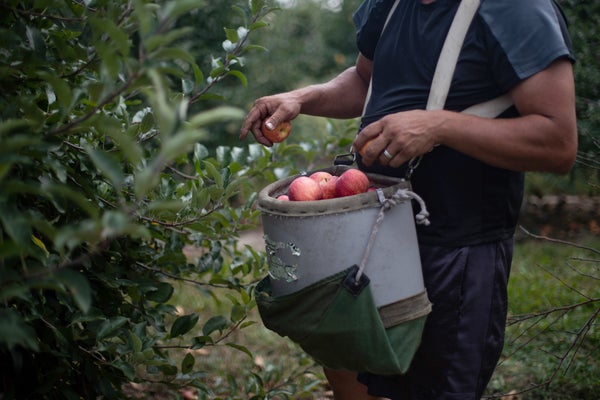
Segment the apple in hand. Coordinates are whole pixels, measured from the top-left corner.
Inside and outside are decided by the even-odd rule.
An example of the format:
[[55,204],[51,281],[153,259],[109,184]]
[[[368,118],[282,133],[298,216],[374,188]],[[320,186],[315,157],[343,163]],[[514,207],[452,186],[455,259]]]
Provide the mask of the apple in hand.
[[342,173],[339,177],[336,182],[336,193],[337,197],[341,197],[350,196],[366,192],[369,186],[369,180],[366,174],[361,171],[357,169],[348,169]]
[[367,149],[371,143],[375,139],[370,139],[363,145],[359,151],[359,154],[363,157],[365,157]]
[[319,183],[313,179],[307,176],[302,176],[293,180],[290,184],[288,190],[288,195],[290,200],[295,201],[306,201],[319,200],[322,198],[323,192],[321,187]]
[[291,131],[291,123],[286,121],[281,123],[271,130],[265,125],[268,119],[264,119],[261,125],[261,132],[267,139],[273,143],[277,143],[281,142],[286,139],[289,135]]

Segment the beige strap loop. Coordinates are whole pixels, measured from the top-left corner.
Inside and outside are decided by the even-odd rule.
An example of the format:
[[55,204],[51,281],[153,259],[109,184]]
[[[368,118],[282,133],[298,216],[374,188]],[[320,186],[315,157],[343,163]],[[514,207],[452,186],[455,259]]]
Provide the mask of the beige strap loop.
[[429,314],[432,309],[432,303],[429,301],[426,290],[412,297],[403,299],[388,305],[383,306],[378,309],[380,317],[385,328],[389,328],[415,319]]

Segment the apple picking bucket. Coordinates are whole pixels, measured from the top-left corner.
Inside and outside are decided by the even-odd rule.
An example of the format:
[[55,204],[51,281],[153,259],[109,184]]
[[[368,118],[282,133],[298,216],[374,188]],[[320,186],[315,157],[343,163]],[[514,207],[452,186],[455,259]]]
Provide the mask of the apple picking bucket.
[[[425,320],[431,308],[424,285],[414,219],[419,223],[428,223],[425,205],[406,180],[375,174],[367,174],[373,191],[346,197],[312,201],[282,201],[275,198],[287,192],[288,186],[298,175],[272,183],[258,193],[258,206],[261,214],[269,273],[256,287],[257,305],[265,326],[297,343],[320,363],[329,368],[397,375],[406,371],[419,344]],[[339,176],[351,166],[336,165],[322,170]],[[412,200],[421,205],[421,210],[415,217],[412,207]]]

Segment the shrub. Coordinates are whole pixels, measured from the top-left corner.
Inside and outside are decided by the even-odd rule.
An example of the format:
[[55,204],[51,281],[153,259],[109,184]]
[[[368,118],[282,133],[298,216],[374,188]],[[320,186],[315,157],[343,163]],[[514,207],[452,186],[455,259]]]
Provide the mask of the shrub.
[[[168,350],[222,344],[232,329],[244,329],[246,313],[254,307],[250,285],[263,270],[263,256],[249,248],[239,249],[233,244],[240,230],[256,224],[256,211],[251,208],[252,177],[270,178],[262,172],[270,162],[270,153],[261,147],[208,149],[200,143],[210,135],[218,135],[217,123],[241,120],[243,111],[224,105],[208,108],[213,87],[226,79],[246,83],[241,68],[244,53],[257,47],[249,43],[248,35],[264,25],[262,18],[273,10],[262,0],[253,0],[235,8],[239,27],[225,30],[220,57],[212,56],[212,69],[204,71],[196,60],[207,56],[193,52],[194,21],[202,20],[202,2],[186,0],[85,1],[81,2],[13,0],[2,3],[0,82],[0,300],[0,398],[120,398],[123,382],[144,379],[180,386],[191,385],[209,392],[190,352],[177,365]],[[225,288],[231,306],[224,315],[202,315],[177,309],[170,301],[176,280],[188,282],[208,294],[214,288]],[[185,257],[187,248],[197,249],[195,257]],[[232,341],[229,346],[249,352]]]

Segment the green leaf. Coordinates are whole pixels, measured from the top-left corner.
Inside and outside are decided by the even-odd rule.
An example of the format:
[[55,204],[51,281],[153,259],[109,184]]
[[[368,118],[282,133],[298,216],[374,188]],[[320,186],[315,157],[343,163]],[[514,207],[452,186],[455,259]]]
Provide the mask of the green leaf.
[[12,350],[15,346],[19,345],[30,350],[39,351],[39,347],[36,336],[35,330],[25,322],[25,321],[16,311],[4,309],[0,309],[0,344],[7,347]]
[[155,187],[159,179],[159,175],[162,170],[164,163],[161,163],[161,160],[155,159],[149,165],[135,175],[134,187],[137,198],[142,198],[150,191]]
[[[117,361],[113,363],[118,369],[122,371],[127,378],[131,381],[133,381],[134,380],[136,376],[135,372],[135,368],[129,363],[121,361]],[[76,397],[76,398],[80,399],[82,397]]]
[[248,86],[248,82],[246,76],[241,72],[237,70],[231,70],[227,72],[227,75],[235,76],[236,77],[240,80],[244,87],[246,87]]
[[192,339],[192,349],[195,350],[202,348],[207,344],[209,344],[213,343],[213,339],[209,336],[199,336]]
[[236,43],[239,39],[239,37],[236,29],[226,28],[225,29],[226,38],[232,42],[232,43]]
[[195,115],[189,120],[189,126],[196,128],[202,127],[218,122],[234,120],[242,120],[245,116],[245,112],[239,108],[226,106],[222,106],[211,110],[202,112]]
[[253,23],[248,27],[250,31],[251,31],[265,27],[269,26],[270,25],[266,22],[262,21],[258,21]]
[[[3,286],[0,292],[0,302],[4,302],[11,299],[16,298],[25,299],[27,294],[31,288],[24,284],[20,283],[16,283],[7,286]],[[6,256],[3,251],[0,250],[0,258],[6,259]],[[6,245],[4,242],[2,245]]]
[[58,271],[54,274],[55,278],[61,283],[66,286],[72,295],[75,302],[79,309],[84,313],[89,312],[92,302],[91,288],[87,279],[79,272],[69,269],[63,269]]
[[150,6],[146,4],[143,0],[135,0],[134,5],[134,13],[137,18],[139,23],[141,36],[144,37],[148,35],[151,31],[154,25],[154,18],[153,14],[150,9]]
[[67,225],[57,230],[54,240],[55,246],[60,249],[64,248],[68,249],[72,249],[86,241],[92,244],[98,243],[101,239],[101,227],[96,221],[88,220],[84,220],[78,224]]
[[227,343],[227,346],[231,347],[244,353],[250,357],[252,359],[253,359],[253,355],[252,354],[247,347],[244,346],[236,343]]
[[89,145],[85,145],[85,148],[95,166],[100,170],[103,175],[109,179],[114,187],[119,190],[124,180],[124,176],[119,162],[115,157],[108,153],[97,148],[93,148]]
[[220,171],[214,166],[212,162],[208,161],[207,160],[204,164],[205,167],[208,175],[213,181],[216,187],[218,188],[222,188],[224,183]]
[[[143,156],[143,151],[134,138],[128,134],[123,132],[120,121],[113,118],[105,117],[101,117],[94,124],[100,133],[109,137],[114,141],[122,153],[132,165],[137,165],[141,160]],[[141,133],[148,132],[149,128],[144,131],[144,124],[147,116],[150,116],[151,123],[153,124],[153,117],[151,113],[147,113],[144,117],[141,123]],[[120,163],[114,157],[109,158],[118,164]],[[122,174],[121,167],[120,165],[117,167],[119,170],[118,174]]]
[[93,203],[81,192],[66,184],[47,182],[42,182],[41,189],[45,196],[56,202],[63,200],[69,200],[76,204],[92,218],[97,218],[99,214],[97,206]]
[[147,112],[143,117],[141,122],[140,125],[140,131],[143,133],[149,132],[155,125],[155,123],[154,114],[151,112]]
[[129,319],[123,316],[117,316],[119,317],[114,317],[105,321],[101,324],[100,328],[97,333],[97,340],[99,341],[113,336],[118,334],[119,329],[125,325],[129,320]]
[[[17,132],[18,131],[30,129],[34,123],[28,119],[8,119],[3,121],[0,125],[0,138],[5,134],[13,131]],[[40,138],[28,137],[28,140],[36,141],[40,142]],[[3,144],[7,139],[9,138],[3,138]],[[5,150],[3,147],[1,151]]]
[[171,328],[170,335],[171,338],[177,337],[183,335],[193,329],[197,323],[199,319],[199,315],[194,313],[194,314],[185,315],[180,317],[175,320]]
[[221,332],[229,326],[229,321],[225,317],[221,316],[214,316],[207,321],[204,325],[202,329],[203,335],[207,336],[216,331],[221,331]]
[[178,18],[182,15],[186,14],[193,10],[197,8],[202,7],[204,1],[194,0],[172,0],[166,4],[163,9],[163,18],[173,20]]
[[22,247],[27,247],[31,242],[32,232],[31,227],[23,213],[18,210],[12,203],[8,203],[5,201],[0,201],[0,220],[2,223],[2,228],[13,240],[17,244]]
[[168,89],[164,82],[162,74],[156,69],[147,70],[152,82],[152,89],[146,92],[153,107],[154,116],[158,126],[160,134],[164,137],[167,137],[173,134],[178,120],[178,114],[174,111],[173,106],[168,103]]
[[58,76],[45,71],[39,73],[40,78],[44,79],[50,86],[60,104],[66,109],[70,109],[73,101],[73,95],[70,87],[67,82]]
[[102,61],[103,82],[104,81],[112,82],[117,79],[119,74],[121,71],[121,62],[122,58],[118,55],[115,48],[104,42],[99,41],[94,44],[94,46]]
[[239,321],[246,316],[246,308],[240,305],[233,305],[231,311],[231,320],[234,321]]
[[171,284],[164,282],[153,282],[152,288],[145,293],[146,299],[150,301],[161,303],[166,303],[172,296],[174,292],[174,288]]
[[261,11],[264,6],[265,8],[265,0],[251,0],[251,9],[253,14],[257,14]]
[[[162,47],[169,45],[174,42],[186,36],[191,35],[194,31],[193,27],[187,27],[183,28],[177,29],[172,30],[165,34],[157,35],[152,36],[145,41],[145,46],[147,51],[151,53],[150,58],[156,58],[156,50]],[[194,61],[193,57],[187,52],[182,49],[180,50],[187,55],[181,59],[191,60],[191,62],[195,62]],[[173,47],[172,50],[176,50]]]
[[190,64],[194,63],[195,61],[192,55],[187,51],[183,49],[179,48],[163,48],[165,49],[160,49],[152,53],[151,56],[154,59],[159,60],[180,61],[184,61]]
[[173,199],[171,200],[157,200],[149,203],[147,207],[148,211],[169,211],[177,213],[184,209],[186,207],[186,203],[178,199]]
[[198,142],[195,146],[194,151],[194,156],[196,160],[202,160],[208,157],[210,154],[207,148],[203,145],[199,143]]
[[129,216],[123,212],[118,210],[109,210],[104,212],[101,219],[102,225],[102,237],[105,238],[117,237],[124,234],[131,232],[131,228]]
[[163,141],[163,147],[161,150],[161,157],[167,164],[178,157],[191,151],[193,145],[197,142],[206,138],[206,131],[199,129],[186,129],[180,131],[175,135]]
[[34,27],[28,25],[26,28],[26,34],[29,44],[31,48],[38,58],[42,59],[46,59],[46,45],[44,37],[38,29]]
[[252,44],[244,47],[245,50],[257,50],[263,52],[268,52],[268,50],[266,47],[258,45],[254,45]]
[[131,41],[130,36],[126,31],[122,29],[110,18],[98,18],[93,16],[88,19],[95,29],[104,34],[107,34],[110,38],[110,46],[119,51],[121,55],[128,56],[130,52]]
[[195,363],[195,359],[193,355],[191,353],[187,353],[184,358],[181,364],[181,372],[185,374],[186,374],[192,371]]
[[202,71],[199,66],[195,63],[193,63],[192,66],[194,73],[194,77],[196,85],[197,86],[198,86],[204,83],[204,75]]
[[133,353],[137,353],[141,352],[143,347],[143,343],[139,336],[134,333],[133,331],[129,331],[129,342]]
[[172,376],[177,375],[178,371],[177,367],[173,365],[165,364],[159,366],[159,370],[164,374],[168,376]]

